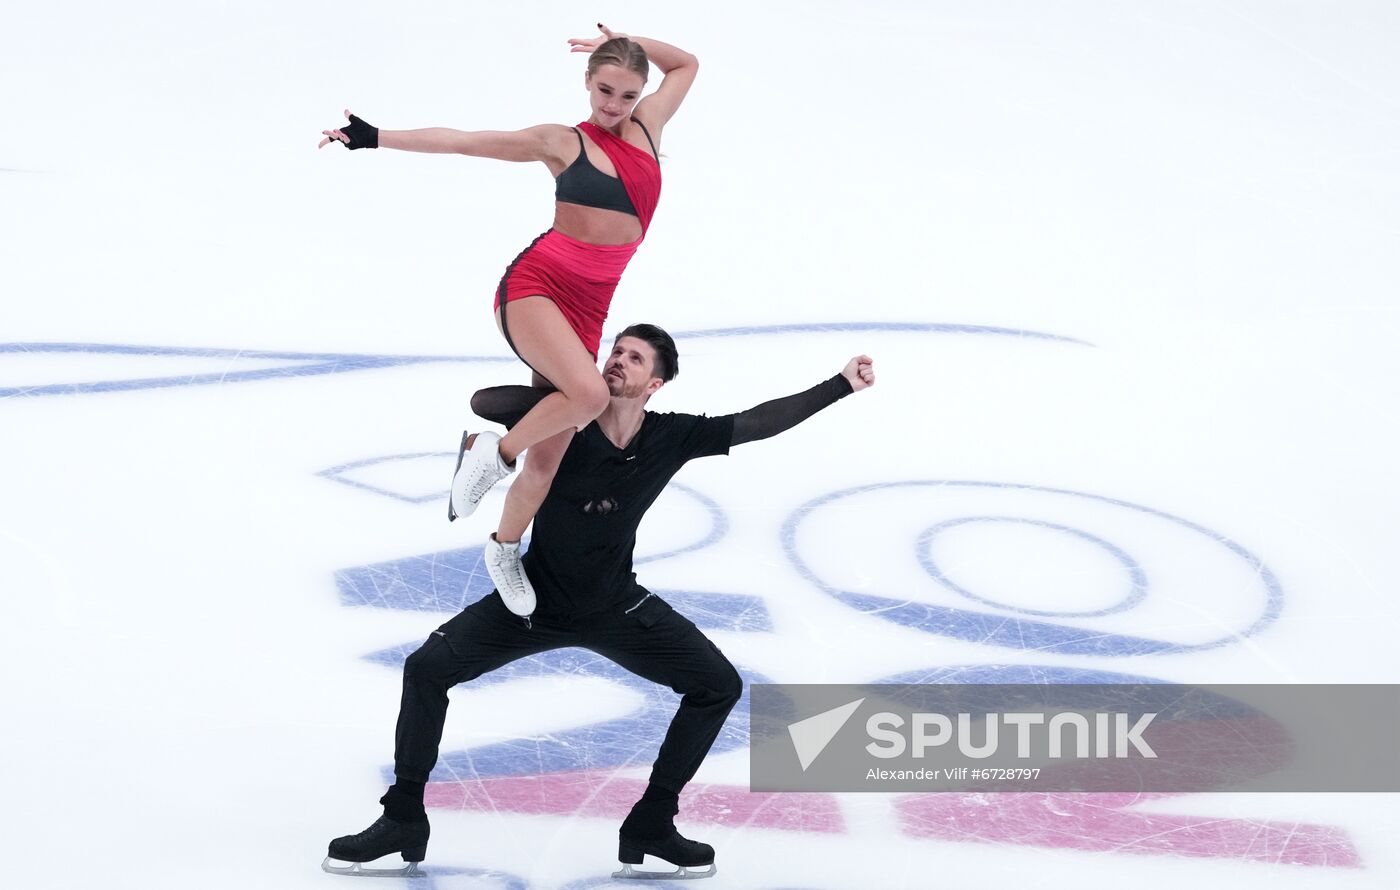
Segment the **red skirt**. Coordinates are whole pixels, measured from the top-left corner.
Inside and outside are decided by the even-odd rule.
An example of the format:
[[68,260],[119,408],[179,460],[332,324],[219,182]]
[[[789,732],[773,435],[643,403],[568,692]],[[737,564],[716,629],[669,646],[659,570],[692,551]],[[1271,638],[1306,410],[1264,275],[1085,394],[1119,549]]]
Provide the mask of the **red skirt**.
[[[546,296],[556,304],[583,345],[596,360],[608,311],[616,286],[641,240],[621,245],[598,245],[580,241],[551,229],[538,238],[510,264],[499,284],[493,309],[526,296]],[[504,310],[502,316],[508,342],[510,338]]]

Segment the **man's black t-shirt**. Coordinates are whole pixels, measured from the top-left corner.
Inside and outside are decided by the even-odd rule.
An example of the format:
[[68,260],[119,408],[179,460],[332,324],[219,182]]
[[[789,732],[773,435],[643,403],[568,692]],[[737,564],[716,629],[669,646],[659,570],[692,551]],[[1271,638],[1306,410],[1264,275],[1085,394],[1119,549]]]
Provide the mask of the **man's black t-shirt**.
[[637,530],[643,517],[677,471],[692,458],[728,453],[734,434],[735,415],[712,418],[685,414],[645,412],[641,428],[624,450],[615,446],[594,421],[575,435],[561,463],[548,494],[535,517],[530,546],[521,560],[538,597],[537,617],[586,616],[629,602],[637,586],[632,562]]

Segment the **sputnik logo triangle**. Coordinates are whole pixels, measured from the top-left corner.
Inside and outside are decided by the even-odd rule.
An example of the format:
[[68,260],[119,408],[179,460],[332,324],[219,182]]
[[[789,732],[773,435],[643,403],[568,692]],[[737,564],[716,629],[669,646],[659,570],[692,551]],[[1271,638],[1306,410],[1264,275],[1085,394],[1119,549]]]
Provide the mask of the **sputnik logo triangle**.
[[865,699],[862,698],[789,725],[788,730],[798,757],[801,768],[804,772],[822,752],[855,712]]

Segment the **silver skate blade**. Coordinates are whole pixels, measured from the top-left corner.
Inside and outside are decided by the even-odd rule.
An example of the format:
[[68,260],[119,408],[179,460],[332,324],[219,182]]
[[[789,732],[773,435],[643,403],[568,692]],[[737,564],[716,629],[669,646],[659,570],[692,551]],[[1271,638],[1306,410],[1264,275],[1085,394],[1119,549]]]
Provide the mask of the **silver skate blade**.
[[702,870],[698,870],[681,866],[673,872],[657,872],[634,869],[631,864],[623,863],[620,870],[612,874],[612,879],[649,880],[678,880],[699,879],[713,877],[717,872],[716,866],[713,862]]
[[[464,431],[462,437],[458,456],[453,478],[455,483],[456,473],[460,468],[465,456],[470,447],[472,434],[468,431]],[[448,501],[448,518],[450,522],[454,521],[459,517],[453,505],[450,489]]]
[[419,869],[417,862],[409,862],[400,868],[370,868],[361,863],[348,863],[344,866],[331,864],[340,860],[334,860],[330,857],[326,857],[321,866],[322,870],[327,873],[346,876],[366,877],[415,878],[428,877],[427,873]]

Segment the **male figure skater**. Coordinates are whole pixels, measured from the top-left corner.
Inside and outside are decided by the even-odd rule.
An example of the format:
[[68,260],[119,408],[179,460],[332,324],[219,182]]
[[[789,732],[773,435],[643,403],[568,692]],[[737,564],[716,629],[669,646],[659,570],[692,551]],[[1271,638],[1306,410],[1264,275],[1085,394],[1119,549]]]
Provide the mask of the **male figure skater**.
[[[680,836],[674,825],[680,791],[695,774],[742,691],[742,680],[732,664],[693,623],[638,583],[631,567],[636,533],[643,516],[673,476],[689,459],[728,453],[730,447],[781,433],[841,398],[874,384],[872,361],[867,355],[850,359],[841,373],[806,391],[730,415],[711,417],[645,411],[646,402],[679,371],[674,340],[659,327],[638,323],[619,334],[604,367],[611,400],[604,413],[574,436],[534,523],[532,543],[522,561],[539,599],[533,613],[521,618],[493,591],[438,628],[405,662],[395,750],[395,782],[381,799],[385,814],[361,833],[332,840],[324,868],[335,873],[413,875],[424,858],[430,829],[423,802],[425,785],[436,762],[451,688],[525,656],[573,645],[599,653],[643,678],[669,687],[684,696],[662,742],[647,788],[619,828],[620,877],[645,877],[652,873],[631,870],[648,853],[679,867],[672,877],[706,877],[714,873],[714,848]],[[480,390],[473,398],[473,409],[481,416],[511,425],[546,391],[521,385]],[[360,864],[398,851],[408,865],[400,869],[364,869]],[[355,864],[334,867],[332,859]]]

